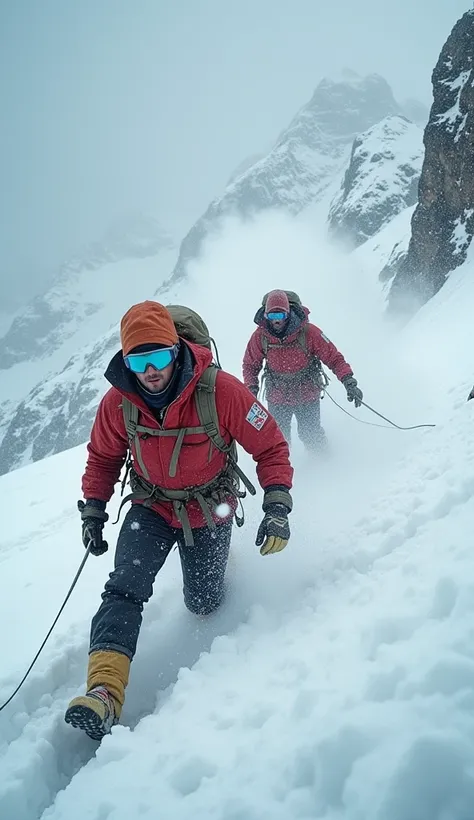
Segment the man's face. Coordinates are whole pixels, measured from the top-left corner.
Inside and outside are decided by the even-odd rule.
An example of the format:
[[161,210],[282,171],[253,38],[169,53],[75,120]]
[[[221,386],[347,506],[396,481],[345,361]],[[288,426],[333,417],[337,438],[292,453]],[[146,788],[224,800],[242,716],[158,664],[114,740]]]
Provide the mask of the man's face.
[[275,310],[273,311],[269,311],[265,315],[271,329],[277,332],[284,328],[288,320],[288,314],[283,310]]
[[163,369],[158,369],[151,365],[150,363],[144,373],[135,373],[136,377],[145,389],[151,393],[157,393],[163,391],[168,385],[172,377],[175,363],[173,361]]
[[172,378],[179,348],[178,344],[168,347],[153,347],[149,350],[144,351],[138,350],[133,351],[124,356],[124,363],[134,374],[141,385],[147,390],[152,393],[158,393],[164,390],[168,385]]
[[271,328],[278,332],[280,330],[285,326],[287,319],[285,318],[286,319],[274,320],[269,320],[269,325],[270,323]]

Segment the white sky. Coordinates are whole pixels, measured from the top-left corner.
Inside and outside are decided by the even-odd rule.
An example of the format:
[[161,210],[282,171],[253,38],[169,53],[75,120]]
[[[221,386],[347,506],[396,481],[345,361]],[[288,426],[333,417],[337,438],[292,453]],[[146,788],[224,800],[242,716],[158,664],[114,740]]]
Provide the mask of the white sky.
[[430,73],[454,22],[471,6],[470,0],[398,0],[390,3],[373,0],[327,2],[309,0],[91,0],[74,3],[61,0],[11,0],[0,9],[0,76],[3,122],[0,138],[2,201],[0,215],[2,254],[0,277],[2,304],[31,294],[59,262],[86,241],[95,238],[115,215],[132,206],[154,211],[178,239],[225,184],[234,167],[249,154],[268,148],[324,75],[348,66],[362,73],[375,71],[387,77],[398,97],[416,96],[430,104]]

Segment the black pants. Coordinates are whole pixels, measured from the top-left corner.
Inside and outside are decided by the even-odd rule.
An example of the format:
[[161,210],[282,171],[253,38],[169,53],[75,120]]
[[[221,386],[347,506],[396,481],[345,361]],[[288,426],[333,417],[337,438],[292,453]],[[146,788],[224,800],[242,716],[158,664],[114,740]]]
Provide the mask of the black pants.
[[102,604],[92,621],[90,644],[90,651],[103,650],[117,650],[133,659],[141,626],[143,606],[152,595],[155,577],[164,564],[174,544],[178,544],[182,568],[184,601],[187,608],[195,614],[206,615],[218,607],[224,597],[224,580],[230,546],[232,522],[219,524],[215,531],[205,527],[193,529],[194,546],[185,546],[181,529],[172,528],[160,515],[148,508],[135,504],[127,513],[118,538],[115,556],[115,567],[106,583],[102,597]]
[[291,441],[291,425],[293,414],[296,418],[299,438],[307,449],[311,451],[316,451],[326,444],[326,436],[324,430],[321,426],[320,411],[320,398],[315,401],[294,406],[268,404],[268,409],[278,423],[281,431],[290,445]]

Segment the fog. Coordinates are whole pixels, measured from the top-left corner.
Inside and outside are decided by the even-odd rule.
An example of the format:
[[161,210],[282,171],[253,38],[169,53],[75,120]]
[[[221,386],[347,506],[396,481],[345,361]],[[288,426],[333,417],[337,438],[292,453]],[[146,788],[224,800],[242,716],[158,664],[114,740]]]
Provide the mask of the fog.
[[162,2],[158,0],[83,0],[79,3],[66,3],[62,0],[21,0],[3,5],[0,14],[0,76],[3,122],[0,138],[2,195],[1,226],[0,310],[27,300],[45,284],[62,260],[99,235],[115,217],[132,208],[141,208],[158,216],[177,241],[213,196],[220,192],[235,167],[250,154],[267,150],[300,106],[306,102],[321,77],[347,66],[361,73],[375,71],[385,76],[399,99],[410,96],[430,103],[430,74],[452,25],[470,5],[466,0],[403,0],[389,5],[371,0],[322,4],[309,0],[242,0],[238,4],[216,0]]

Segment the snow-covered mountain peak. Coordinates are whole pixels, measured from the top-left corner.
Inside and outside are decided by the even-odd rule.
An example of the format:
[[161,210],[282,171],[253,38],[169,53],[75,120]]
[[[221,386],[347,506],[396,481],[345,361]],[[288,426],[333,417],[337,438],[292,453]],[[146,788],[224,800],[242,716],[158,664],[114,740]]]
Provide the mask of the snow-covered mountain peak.
[[350,246],[357,246],[373,235],[405,208],[414,205],[417,200],[417,192],[423,157],[422,130],[401,115],[395,114],[387,117],[359,136],[354,140],[350,162],[339,193],[332,205],[329,218],[330,233],[334,238],[341,239]]
[[221,197],[215,199],[183,240],[173,275],[176,281],[185,276],[187,263],[198,256],[206,236],[218,230],[224,217],[234,214],[247,218],[269,208],[281,208],[294,215],[321,199],[337,173],[341,172],[354,137],[376,123],[387,115],[397,113],[399,109],[388,83],[377,74],[339,82],[331,79],[322,79],[310,100],[297,113],[287,128],[282,131],[271,151],[232,180]]
[[398,113],[400,109],[393,96],[392,90],[386,81],[378,75],[374,74],[362,78],[356,75],[348,81],[329,78],[323,78],[316,88],[311,99],[297,114],[288,127],[282,133],[277,141],[277,146],[292,140],[301,141],[316,150],[325,146],[334,154],[339,143],[346,144],[356,136],[381,119],[391,113]]

